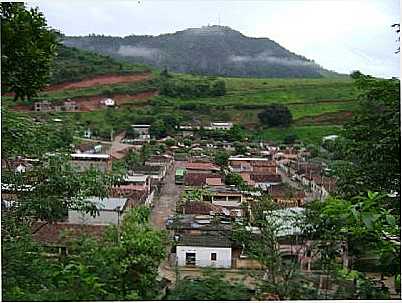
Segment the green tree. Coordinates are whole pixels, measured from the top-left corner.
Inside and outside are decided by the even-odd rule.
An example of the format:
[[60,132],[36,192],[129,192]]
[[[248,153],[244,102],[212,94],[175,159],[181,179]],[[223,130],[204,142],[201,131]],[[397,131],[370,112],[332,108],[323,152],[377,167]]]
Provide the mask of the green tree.
[[299,137],[295,134],[290,134],[286,136],[283,141],[284,144],[294,144],[298,138]]
[[43,249],[31,239],[29,230],[21,231],[18,237],[12,240],[2,239],[2,256],[7,263],[3,264],[3,299],[14,301],[78,301],[127,300],[153,300],[159,293],[157,277],[157,268],[165,256],[166,236],[163,232],[153,230],[148,223],[150,211],[145,206],[130,210],[126,214],[120,227],[110,226],[102,239],[96,239],[86,236],[67,242],[71,254],[54,259],[43,257]]
[[1,31],[1,60],[2,92],[15,92],[15,100],[28,98],[29,99],[33,96],[48,83],[52,61],[56,53],[58,41],[56,32],[48,28],[46,21],[42,13],[36,8],[27,10],[23,3],[0,3]]
[[142,165],[143,163],[141,160],[141,156],[138,152],[130,150],[130,151],[124,160],[125,161],[125,165],[127,169],[130,169],[136,166]]
[[[291,214],[285,218],[276,212],[277,207],[268,196],[264,196],[250,205],[250,216],[246,218],[244,223],[238,223],[234,225],[232,237],[244,246],[244,254],[248,255],[251,259],[257,260],[263,266],[264,272],[264,277],[260,275],[257,279],[258,283],[258,288],[260,293],[273,293],[279,296],[283,300],[317,299],[317,292],[313,286],[306,280],[302,276],[299,271],[300,266],[295,260],[285,260],[282,256],[279,243],[279,237],[280,233],[287,232],[289,223],[294,226],[299,224],[300,218],[295,214]],[[295,235],[287,235],[292,244],[300,244],[303,242]],[[248,226],[258,229],[258,233],[254,233]],[[285,220],[290,222],[284,223]]]
[[183,300],[190,301],[195,300],[211,301],[230,300],[234,301],[241,300],[250,300],[251,298],[250,293],[244,284],[238,282],[233,284],[224,280],[224,274],[217,271],[209,269],[204,271],[202,278],[193,279],[185,278],[178,281],[176,286],[167,296],[166,300]]
[[239,125],[233,125],[233,127],[229,130],[227,132],[228,139],[231,141],[240,141],[244,140],[245,134],[244,129]]
[[[348,171],[353,172],[347,176],[339,170],[339,179],[337,183],[340,193],[346,197],[353,197],[371,190],[390,194],[396,192],[400,193],[400,151],[400,81],[396,79],[385,80],[374,78],[357,72],[353,74],[355,84],[360,93],[358,109],[354,113],[353,119],[345,125],[342,135],[345,139],[344,148],[345,160],[349,162]],[[400,206],[400,197],[395,204]]]
[[229,173],[225,176],[224,182],[228,185],[235,185],[237,188],[242,189],[247,188],[247,185],[243,179],[240,174],[236,173]]
[[323,203],[318,201],[307,206],[307,221],[309,225],[311,237],[318,238],[322,240],[341,241],[346,241],[349,245],[349,253],[356,258],[364,256],[368,253],[379,257],[379,267],[384,274],[393,275],[399,274],[400,266],[400,241],[395,240],[400,233],[400,219],[394,215],[392,210],[383,207],[385,196],[378,193],[369,192],[366,196],[356,197],[353,202],[346,200],[330,198]]
[[167,129],[165,124],[163,120],[159,119],[158,119],[151,124],[150,130],[150,134],[158,139],[162,138],[167,136]]
[[247,149],[245,145],[239,142],[234,142],[235,153],[238,154],[242,154],[244,155],[247,151]]
[[228,161],[230,156],[226,151],[219,151],[214,154],[214,161],[217,165],[222,166],[226,166],[228,165]]
[[211,86],[211,91],[212,95],[217,96],[224,96],[226,93],[226,86],[225,81],[221,80],[220,80],[213,82]]
[[258,114],[258,117],[263,125],[269,127],[286,127],[290,125],[292,121],[292,115],[288,108],[285,106],[281,104],[270,104],[272,105],[268,105],[266,109]]

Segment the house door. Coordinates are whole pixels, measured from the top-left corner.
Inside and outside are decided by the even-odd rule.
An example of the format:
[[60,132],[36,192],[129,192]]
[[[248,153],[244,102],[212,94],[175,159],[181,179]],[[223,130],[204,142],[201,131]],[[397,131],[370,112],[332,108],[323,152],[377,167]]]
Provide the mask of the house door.
[[195,266],[196,264],[196,253],[188,253],[187,251],[186,256],[186,265],[189,266]]

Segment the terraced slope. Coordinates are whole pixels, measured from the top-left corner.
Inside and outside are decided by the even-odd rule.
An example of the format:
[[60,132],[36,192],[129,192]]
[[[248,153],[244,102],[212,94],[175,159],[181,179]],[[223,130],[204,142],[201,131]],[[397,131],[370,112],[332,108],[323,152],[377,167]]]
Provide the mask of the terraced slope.
[[[113,128],[114,133],[123,130],[133,123],[150,123],[167,115],[176,117],[183,122],[199,121],[206,125],[211,121],[232,121],[245,127],[253,138],[277,141],[281,141],[290,134],[294,134],[306,142],[318,142],[322,136],[338,133],[343,123],[352,116],[355,105],[356,94],[351,80],[347,78],[295,79],[266,79],[207,77],[203,80],[224,80],[226,87],[226,94],[222,96],[190,98],[176,98],[159,95],[159,77],[157,72],[137,69],[135,64],[131,72],[120,70],[119,61],[108,62],[103,56],[86,54],[80,62],[81,51],[73,50],[74,58],[66,58],[66,62],[74,62],[78,60],[78,65],[86,70],[90,70],[98,59],[102,67],[92,73],[87,72],[79,79],[52,84],[36,98],[25,104],[13,104],[11,96],[2,98],[3,104],[11,104],[14,109],[21,111],[31,111],[32,115],[72,120],[80,130],[89,126],[108,136]],[[286,129],[262,129],[257,116],[270,103],[280,103],[289,107],[294,119],[292,126]],[[52,102],[62,102],[67,99],[75,101],[80,105],[79,113],[60,112],[54,113],[38,113],[32,112],[34,101],[46,100]],[[113,109],[108,109],[100,102],[107,97],[113,98],[118,106]],[[201,77],[185,74],[172,74],[172,78],[193,80]],[[72,69],[65,65],[62,73],[68,74],[77,67],[72,63]],[[128,63],[121,63],[123,67]]]

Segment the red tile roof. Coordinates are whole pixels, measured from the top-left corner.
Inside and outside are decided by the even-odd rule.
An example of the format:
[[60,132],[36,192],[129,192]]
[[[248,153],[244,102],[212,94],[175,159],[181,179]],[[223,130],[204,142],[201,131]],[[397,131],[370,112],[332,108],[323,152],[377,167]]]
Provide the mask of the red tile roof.
[[209,178],[219,178],[221,177],[217,174],[209,173],[201,173],[189,172],[185,175],[184,180],[184,184],[188,186],[201,186],[206,185],[206,179]]
[[257,174],[253,173],[255,174],[251,174],[251,179],[256,182],[259,183],[263,183],[267,182],[272,183],[280,183],[282,180],[280,175],[266,174]]
[[272,198],[277,198],[281,199],[286,198],[298,198],[300,199],[305,197],[303,196],[305,196],[303,191],[300,191],[290,190],[282,185],[273,185],[269,187],[268,191]]
[[187,162],[186,165],[186,169],[189,170],[198,170],[215,171],[219,171],[219,167],[210,162]]
[[210,213],[211,212],[220,213],[222,212],[221,207],[215,205],[209,202],[197,201],[193,201],[195,202],[186,202],[186,203],[181,209],[184,214],[209,215]]
[[250,172],[241,172],[240,174],[242,178],[244,181],[245,182],[250,186],[254,186],[255,184],[255,183],[251,178]]
[[206,181],[206,185],[215,186],[219,186],[223,185],[222,180],[222,178],[220,177],[216,177],[208,178],[207,176]]
[[250,161],[250,164],[253,166],[262,166],[267,167],[276,166],[276,162],[274,161]]
[[76,239],[83,235],[86,235],[94,237],[98,239],[102,237],[105,230],[108,225],[88,225],[78,224],[58,223],[48,224],[41,226],[44,223],[38,222],[33,225],[32,230],[34,231],[39,228],[39,230],[33,235],[33,239],[44,244],[56,245],[60,245],[65,246],[70,240]]

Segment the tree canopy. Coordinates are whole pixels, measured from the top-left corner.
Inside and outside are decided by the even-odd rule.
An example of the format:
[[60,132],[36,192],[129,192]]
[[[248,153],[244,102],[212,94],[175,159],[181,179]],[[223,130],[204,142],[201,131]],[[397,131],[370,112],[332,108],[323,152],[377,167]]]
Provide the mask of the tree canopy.
[[266,109],[258,114],[258,117],[263,125],[269,127],[285,127],[289,126],[292,121],[292,115],[288,108],[286,106],[279,104],[271,104],[266,107]]
[[178,281],[176,286],[167,296],[167,300],[182,300],[186,301],[199,300],[211,301],[230,300],[251,300],[251,295],[247,288],[241,283],[231,283],[224,280],[224,274],[213,270],[205,270],[201,278],[193,279],[186,278]]
[[337,172],[339,180],[337,184],[341,194],[347,197],[355,196],[368,191],[376,191],[388,194],[396,193],[400,198],[400,171],[401,167],[400,160],[400,81],[396,79],[385,80],[378,79],[355,72],[352,76],[359,91],[359,105],[352,120],[345,125],[342,135],[344,139],[342,144],[345,163]]
[[11,92],[15,93],[15,99],[31,98],[33,96],[48,83],[49,79],[52,60],[56,54],[58,42],[58,34],[53,30],[49,29],[46,20],[41,12],[36,8],[26,9],[23,3],[8,3],[4,2],[0,4],[1,28],[1,36],[2,90],[5,92]]

